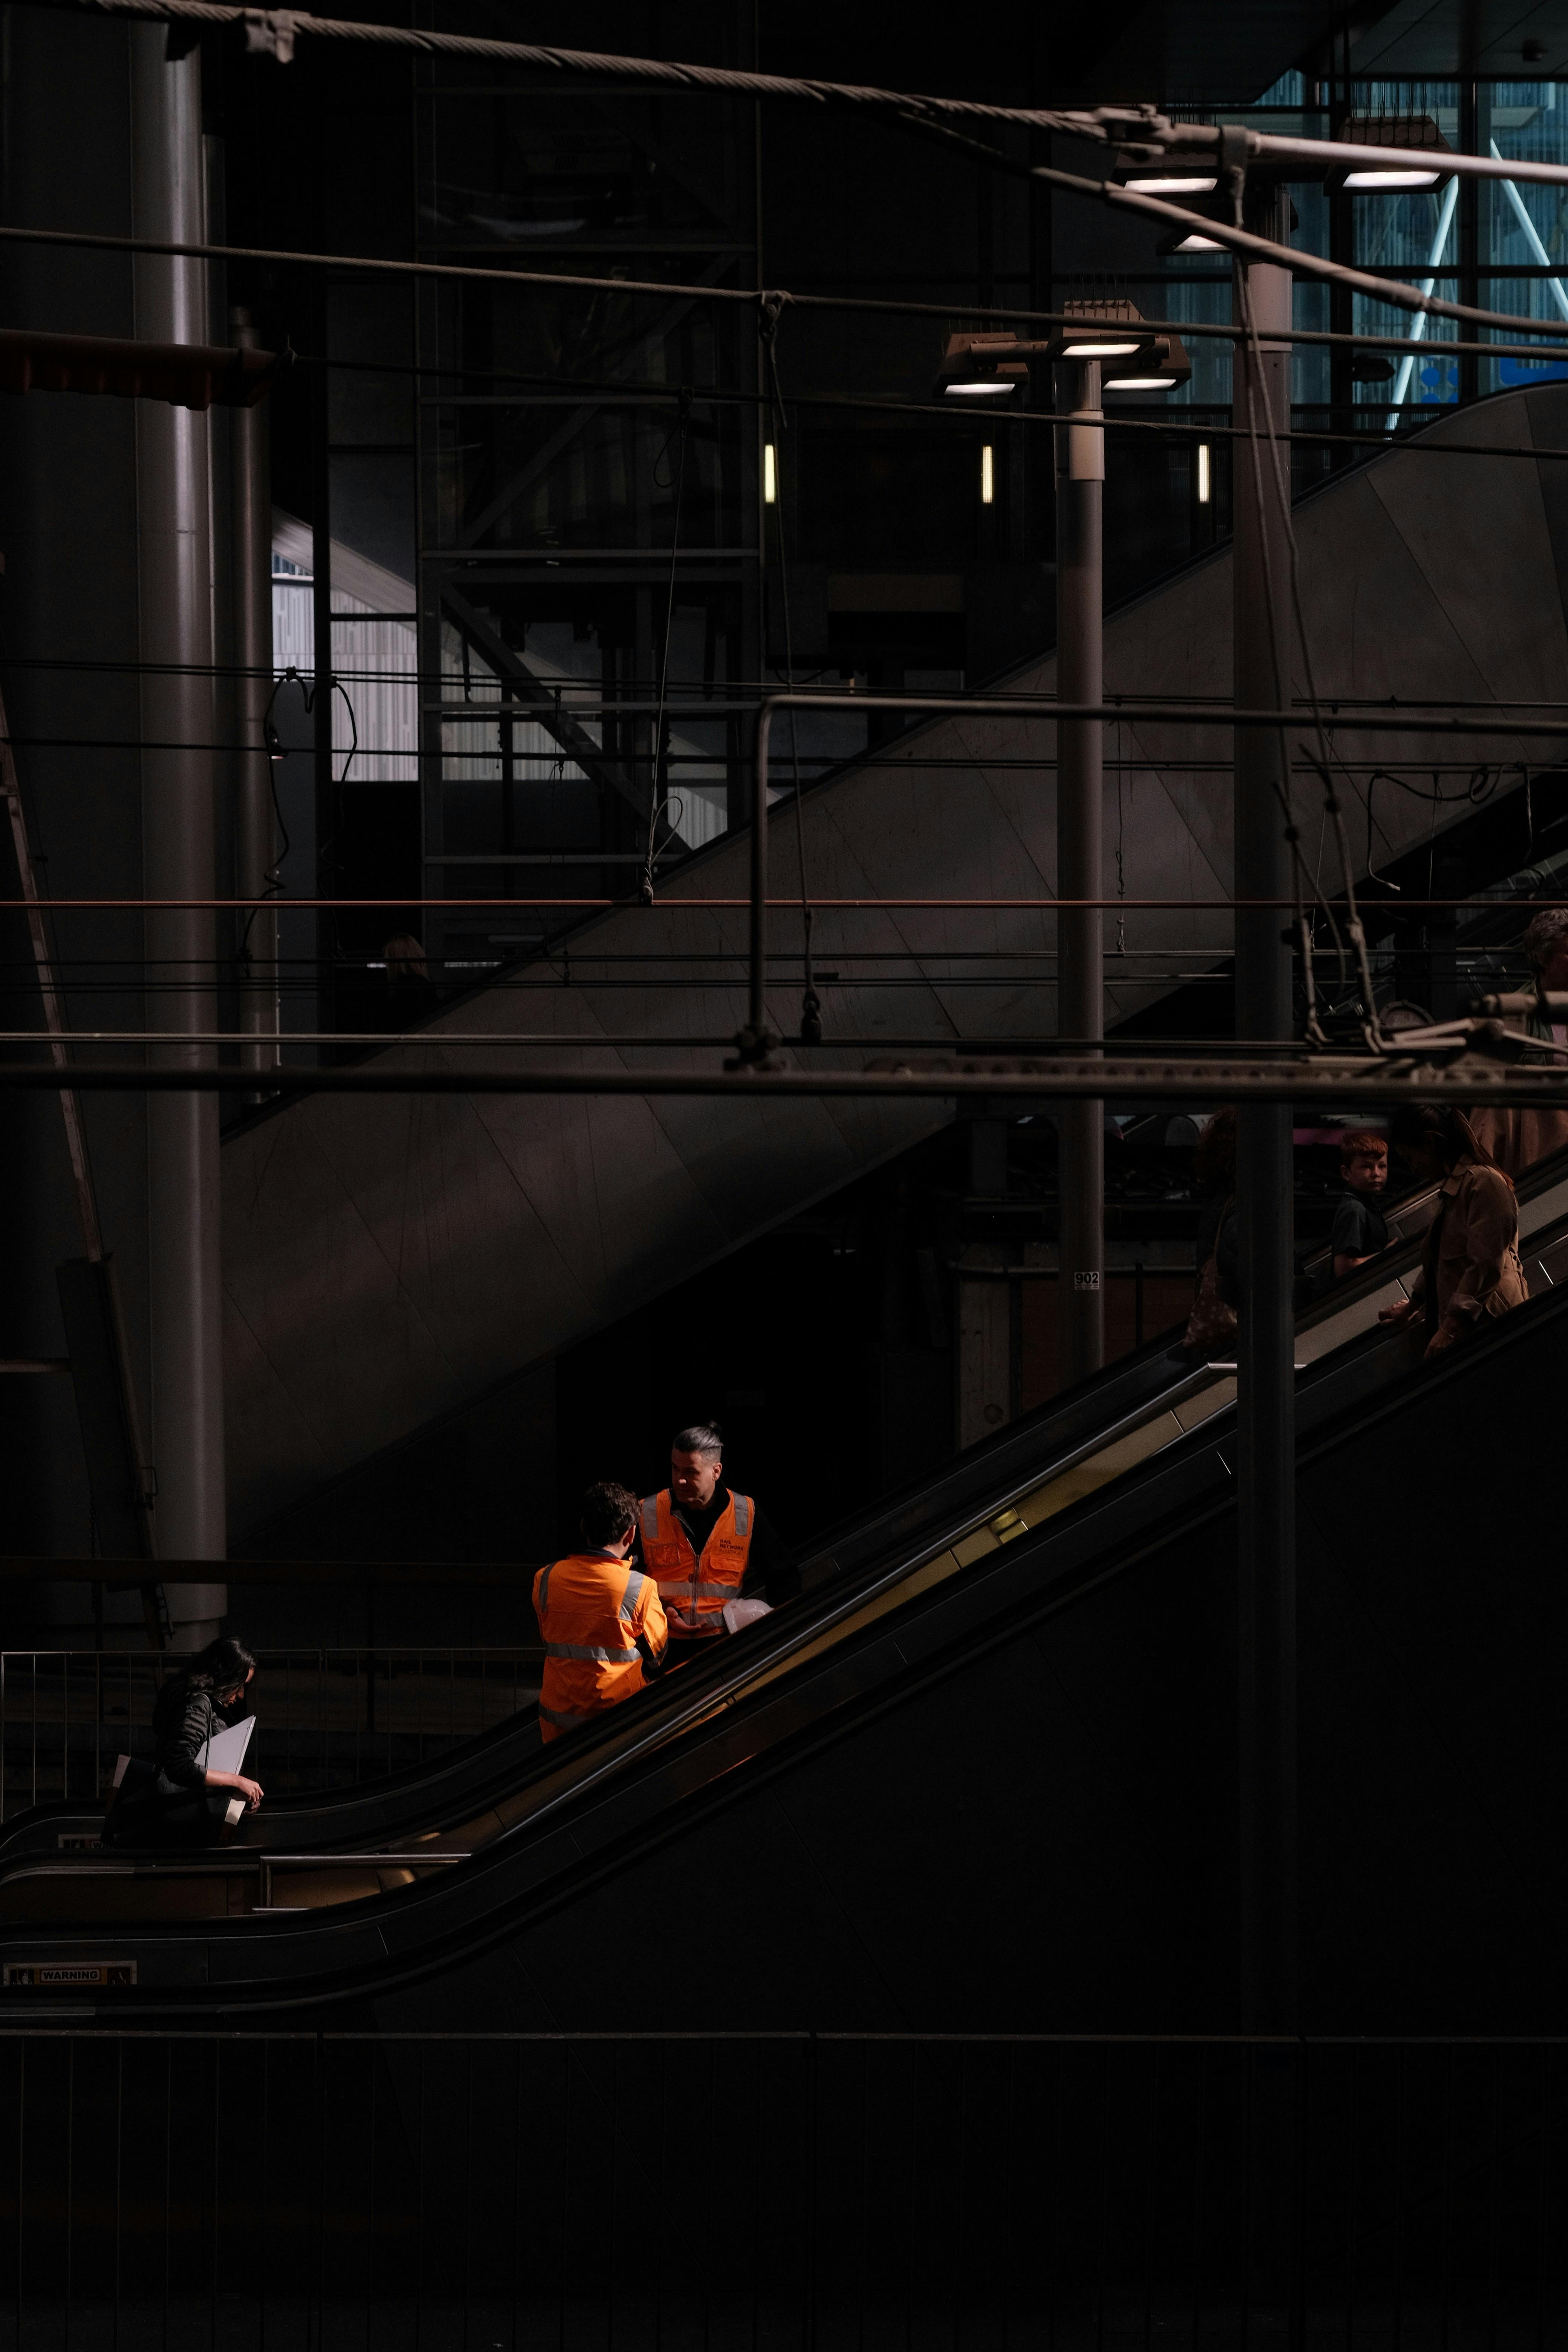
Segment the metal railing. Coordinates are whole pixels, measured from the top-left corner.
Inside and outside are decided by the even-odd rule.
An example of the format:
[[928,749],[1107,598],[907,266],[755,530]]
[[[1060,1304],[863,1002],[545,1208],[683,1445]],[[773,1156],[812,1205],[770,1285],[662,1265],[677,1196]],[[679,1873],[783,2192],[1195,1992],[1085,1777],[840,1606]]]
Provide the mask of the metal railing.
[[[0,2038],[0,2347],[177,2346],[189,2352],[274,2346],[491,2347],[627,2343],[770,2352],[805,2346],[1040,2346],[1064,2352],[1546,2352],[1568,2340],[1568,2236],[1563,2230],[1568,2050],[1560,2044],[775,2033],[721,2035],[29,2032],[26,1990],[6,1992]],[[660,2230],[647,2184],[714,2178],[737,2184],[689,2245]],[[643,2233],[605,2234],[602,2214],[642,2200]]]
[[[348,1786],[420,1764],[500,1723],[537,1699],[542,1653],[522,1647],[297,1648],[259,1651],[252,1696],[258,1722],[247,1763],[271,1795]],[[94,1805],[107,1790],[119,1754],[148,1752],[153,1701],[172,1662],[155,1652],[0,1651],[0,1822],[39,1803],[66,1800]]]

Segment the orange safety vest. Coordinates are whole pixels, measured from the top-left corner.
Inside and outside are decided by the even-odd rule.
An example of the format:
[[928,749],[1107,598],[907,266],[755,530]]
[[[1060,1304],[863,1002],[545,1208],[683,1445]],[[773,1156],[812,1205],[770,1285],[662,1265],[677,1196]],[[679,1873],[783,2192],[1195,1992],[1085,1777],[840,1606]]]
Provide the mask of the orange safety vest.
[[624,1560],[601,1554],[573,1555],[541,1569],[533,1581],[532,1597],[545,1653],[539,1713],[542,1737],[546,1742],[640,1691],[646,1683],[637,1636],[646,1636],[656,1658],[662,1655],[668,1637],[665,1614],[655,1580]]
[[638,1504],[643,1561],[657,1580],[672,1635],[682,1637],[721,1635],[725,1631],[721,1614],[724,1605],[739,1597],[750,1550],[755,1512],[751,1497],[733,1493],[711,1530],[700,1560],[695,1557],[690,1537],[674,1511],[668,1489]]

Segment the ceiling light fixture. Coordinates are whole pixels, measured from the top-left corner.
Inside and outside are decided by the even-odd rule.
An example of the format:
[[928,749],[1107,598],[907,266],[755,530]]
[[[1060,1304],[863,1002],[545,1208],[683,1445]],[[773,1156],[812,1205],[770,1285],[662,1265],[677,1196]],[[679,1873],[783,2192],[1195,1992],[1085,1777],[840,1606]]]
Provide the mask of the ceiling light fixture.
[[1174,390],[1191,380],[1192,367],[1180,338],[1169,332],[1152,337],[1136,361],[1120,365],[1108,362],[1102,370],[1103,393],[1107,396]]
[[1102,362],[1140,359],[1146,369],[1154,360],[1153,340],[1145,328],[1141,313],[1133,303],[1122,297],[1100,300],[1074,299],[1063,305],[1063,323],[1050,332],[1045,346],[1046,355],[1055,362],[1099,360]]
[[1434,169],[1387,170],[1378,169],[1352,170],[1347,173],[1342,184],[1348,191],[1374,190],[1392,193],[1405,190],[1429,189],[1436,186],[1443,175]]
[[1007,331],[951,334],[933,387],[937,397],[978,397],[989,400],[1003,397],[1027,383],[1027,360],[1015,332]]
[[1145,194],[1166,195],[1201,195],[1214,193],[1217,184],[1215,176],[1168,175],[1154,176],[1144,173],[1135,173],[1124,179],[1123,184],[1130,189]]
[[1429,114],[1377,114],[1349,117],[1340,135],[1342,142],[1365,147],[1407,151],[1404,156],[1391,152],[1387,167],[1366,163],[1331,167],[1325,177],[1329,193],[1373,194],[1428,193],[1447,184],[1453,174],[1432,163],[1415,160],[1410,150],[1422,156],[1451,152],[1436,121]]

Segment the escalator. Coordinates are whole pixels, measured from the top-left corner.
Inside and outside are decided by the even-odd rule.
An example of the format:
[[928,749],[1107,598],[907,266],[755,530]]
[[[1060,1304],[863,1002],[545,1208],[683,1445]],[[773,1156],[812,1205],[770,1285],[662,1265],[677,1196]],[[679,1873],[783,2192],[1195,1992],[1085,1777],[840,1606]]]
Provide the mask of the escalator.
[[[964,1987],[964,2014],[1016,2019],[1031,1949],[1043,1984],[1066,1978],[1081,2023],[1103,2023],[1140,1987],[1141,2016],[1214,2028],[1234,2011],[1234,1381],[1155,1345],[841,1536],[811,1563],[802,1597],[693,1666],[547,1752],[523,1719],[422,1773],[257,1821],[258,1843],[176,1860],[43,1851],[46,1821],[20,1827],[0,1855],[0,1949],[7,2010],[102,2019],[372,2006],[379,2026],[460,2013],[498,2024],[587,2012],[624,1963],[627,1918],[647,1923],[648,1977],[700,1927],[738,2022],[957,2021],[949,1996]],[[1559,1664],[1562,1467],[1554,1430],[1568,1340],[1568,1168],[1556,1162],[1521,1186],[1521,1234],[1534,1298],[1459,1356],[1413,1377],[1419,1340],[1375,1322],[1415,1255],[1408,1242],[1302,1316],[1299,1339],[1305,1649],[1325,1648],[1332,1672],[1302,1674],[1332,1725],[1317,1788],[1342,1789],[1350,1754],[1376,1769],[1328,1838],[1306,1823],[1303,1866],[1337,1884],[1356,1854],[1361,1904],[1419,1874],[1426,1906],[1401,1900],[1438,1990],[1486,1994],[1475,1937],[1456,1962],[1452,1917],[1480,1888],[1490,1916],[1557,1899],[1543,1822],[1561,1802],[1554,1727],[1520,1712],[1499,1659],[1527,1682]],[[1415,1564],[1417,1601],[1398,1640],[1448,1694],[1487,1671],[1490,1760],[1442,1770],[1413,1759],[1432,1727],[1378,1746],[1394,1701],[1363,1691],[1369,1652],[1342,1623]],[[1522,1740],[1535,1763],[1506,1773],[1509,1823],[1476,1790]],[[1410,2014],[1409,1936],[1389,1927],[1390,1963]],[[1485,1874],[1457,1867],[1460,1830],[1487,1850]],[[693,1983],[691,2028],[712,2021]]]
[[[1053,1512],[1231,1403],[1235,1382],[1192,1360],[1168,1332],[965,1452],[936,1475],[883,1501],[831,1531],[802,1562],[802,1584],[811,1592],[836,1578],[893,1568],[926,1546],[973,1539],[978,1528],[1037,1504],[1042,1480],[1048,1481]],[[431,1822],[481,1810],[510,1789],[538,1745],[532,1707],[429,1763],[354,1788],[292,1795],[241,1822],[235,1849],[361,1851],[424,1832]],[[1315,1357],[1371,1320],[1390,1295],[1389,1284],[1410,1270],[1436,1195],[1424,1190],[1388,1210],[1391,1248],[1375,1273],[1342,1286],[1301,1319],[1305,1349]],[[102,1811],[68,1801],[42,1804],[18,1816],[0,1834],[0,1885],[19,1867],[79,1852],[96,1839]],[[1568,1155],[1536,1171],[1522,1189],[1521,1221],[1531,1234],[1547,1234],[1568,1214]],[[1537,1284],[1551,1278],[1537,1265]]]

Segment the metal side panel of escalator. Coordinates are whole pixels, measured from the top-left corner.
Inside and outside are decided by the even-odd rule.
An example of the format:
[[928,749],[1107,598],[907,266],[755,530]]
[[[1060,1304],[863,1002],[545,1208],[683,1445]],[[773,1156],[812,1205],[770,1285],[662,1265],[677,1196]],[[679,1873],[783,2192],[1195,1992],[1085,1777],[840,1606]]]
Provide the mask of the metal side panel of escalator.
[[[37,2016],[58,1998],[73,2014],[257,2010],[349,2000],[468,2001],[471,1979],[492,2007],[520,1999],[510,1949],[551,1946],[557,1921],[622,1918],[645,1919],[657,1953],[686,1906],[721,1955],[745,1927],[744,2008],[781,2015],[780,1952],[790,1951],[817,2002],[829,1936],[813,1840],[848,1841],[859,1862],[836,1899],[857,1914],[879,1887],[892,1916],[937,1918],[944,1928],[929,1953],[911,1927],[907,1960],[927,1979],[958,1920],[1015,1986],[1021,1964],[1007,1937],[1038,1929],[1046,1884],[1059,1903],[1049,1976],[1078,1981],[1060,1948],[1084,1931],[1089,1900],[1137,1930],[1140,1973],[1165,1948],[1170,1998],[1195,2025],[1221,2017],[1224,1885],[1216,1856],[1234,1848],[1235,1624],[1229,1415],[1218,1414],[1129,1474],[975,1557],[849,1580],[854,1591],[802,1596],[755,1643],[744,1636],[572,1744],[538,1759],[466,1859],[438,1849],[422,1883],[297,1911],[289,1894],[258,1916],[0,1926],[0,1964],[11,1970],[134,1962],[136,1986],[69,1999],[18,1984]],[[1432,1591],[1461,1573],[1443,1550],[1446,1531],[1495,1490],[1498,1465],[1447,1424],[1509,1430],[1521,1392],[1542,1413],[1568,1358],[1568,1301],[1559,1292],[1509,1317],[1458,1361],[1407,1380],[1403,1339],[1373,1330],[1302,1376],[1303,1488],[1348,1529],[1349,1559],[1362,1558],[1355,1525],[1401,1497]],[[1377,1708],[1342,1710],[1367,1660],[1335,1621],[1333,1717],[1365,1747]],[[1529,1510],[1552,1520],[1560,1508],[1555,1449],[1529,1442],[1517,1454]],[[1127,1837],[1127,1885],[1110,1900],[1092,1856],[1114,1832]],[[983,1901],[974,1871],[1004,1834],[1015,1862]],[[1112,1969],[1098,1917],[1082,1948],[1124,1983],[1133,1945]],[[1555,1582],[1538,1556],[1531,1602],[1555,1610]],[[1467,1638],[1447,1666],[1468,1674],[1484,1653]],[[786,1792],[800,1774],[816,1793],[805,1813]],[[911,1863],[910,1838],[931,1843],[925,1869]],[[1348,1824],[1359,1840],[1376,1823],[1377,1808]],[[881,1760],[838,1769],[849,1752]],[[1392,1747],[1378,1769],[1399,1775]]]
[[[1233,1405],[1235,1382],[1159,1339],[971,1450],[911,1493],[892,1498],[837,1532],[805,1566],[809,1593],[847,1595],[868,1577],[906,1596],[933,1579],[944,1556],[963,1567],[1130,1473]],[[245,1847],[275,1853],[355,1852],[454,1837],[465,1850],[508,1822],[520,1782],[539,1762],[537,1733],[531,1712],[398,1780],[297,1801],[247,1819],[240,1834]],[[1375,1330],[1378,1307],[1403,1297],[1435,1195],[1421,1192],[1394,1205],[1395,1241],[1384,1255],[1314,1303],[1299,1318],[1298,1360],[1314,1365]],[[1521,1249],[1532,1292],[1549,1288],[1568,1271],[1568,1154],[1533,1170],[1521,1184]],[[22,1817],[0,1843],[0,1891],[12,1874],[93,1869],[90,1854],[62,1863],[63,1849],[94,1832],[98,1817],[58,1805]],[[750,1635],[749,1644],[789,1659],[791,1612]],[[1379,1360],[1408,1370],[1415,1353],[1407,1346]]]

